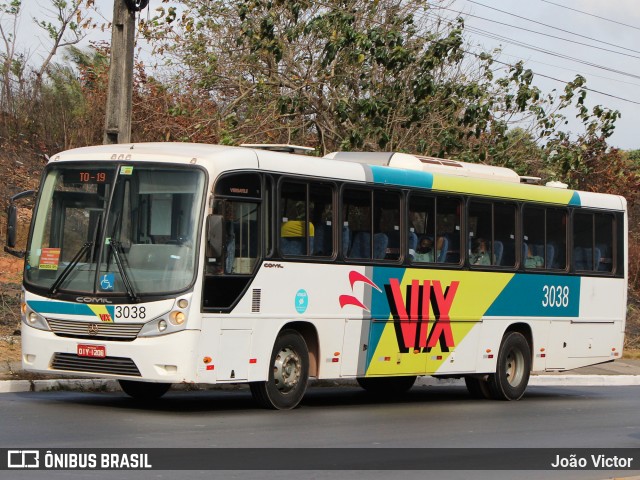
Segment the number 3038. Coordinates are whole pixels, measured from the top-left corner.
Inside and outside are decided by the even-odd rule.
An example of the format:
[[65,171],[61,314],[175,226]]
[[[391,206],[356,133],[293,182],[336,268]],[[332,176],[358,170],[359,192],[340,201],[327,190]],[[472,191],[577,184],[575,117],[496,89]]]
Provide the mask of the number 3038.
[[554,286],[544,285],[542,290],[543,296],[542,302],[542,306],[546,308],[561,307],[568,307],[569,303],[569,298],[570,290],[568,286]]
[[132,307],[126,306],[116,306],[115,313],[116,318],[131,318],[135,319],[137,318],[142,319],[146,319],[146,311],[145,307],[131,306]]

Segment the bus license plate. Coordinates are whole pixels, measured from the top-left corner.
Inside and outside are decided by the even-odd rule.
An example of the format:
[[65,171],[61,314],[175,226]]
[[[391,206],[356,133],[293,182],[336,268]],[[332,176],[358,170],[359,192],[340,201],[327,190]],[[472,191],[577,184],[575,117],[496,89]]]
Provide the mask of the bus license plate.
[[102,345],[90,345],[78,344],[77,347],[77,355],[83,357],[106,358],[106,347]]

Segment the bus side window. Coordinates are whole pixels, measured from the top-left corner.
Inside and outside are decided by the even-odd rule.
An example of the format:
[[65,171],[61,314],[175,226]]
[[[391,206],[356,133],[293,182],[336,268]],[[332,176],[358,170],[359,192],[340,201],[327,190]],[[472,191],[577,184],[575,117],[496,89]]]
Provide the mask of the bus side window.
[[[456,197],[436,197],[436,232],[438,239],[436,242],[436,261],[440,263],[451,263],[456,264],[460,263],[461,257],[460,253],[461,241],[461,201]],[[439,238],[443,238],[442,242]]]
[[296,256],[309,255],[313,248],[313,242],[315,234],[315,226],[309,219],[307,185],[303,183],[293,182],[283,182],[280,189],[280,251],[285,256],[292,255]]
[[546,249],[547,261],[547,268],[558,269],[564,270],[566,266],[567,222],[567,212],[565,209],[553,208],[547,208],[546,213],[546,239],[547,245]]
[[315,225],[315,233],[313,241],[312,255],[324,257],[329,257],[333,255],[334,249],[334,230],[336,223],[334,216],[335,210],[333,206],[333,187],[329,185],[312,183],[309,187],[309,191],[311,218],[312,223]]
[[343,213],[342,224],[347,230],[349,238],[348,247],[344,254],[350,258],[355,259],[370,258],[370,241],[372,232],[371,223],[372,201],[370,192],[357,189],[346,189],[343,194]]
[[333,239],[334,226],[333,189],[331,185],[319,183],[292,182],[286,181],[281,184],[280,189],[279,219],[280,227],[280,253],[285,256],[317,256],[328,257],[333,255],[334,249]]
[[573,263],[575,271],[586,271],[613,272],[613,232],[614,224],[612,215],[608,214],[575,211],[573,219],[574,245],[573,250]]

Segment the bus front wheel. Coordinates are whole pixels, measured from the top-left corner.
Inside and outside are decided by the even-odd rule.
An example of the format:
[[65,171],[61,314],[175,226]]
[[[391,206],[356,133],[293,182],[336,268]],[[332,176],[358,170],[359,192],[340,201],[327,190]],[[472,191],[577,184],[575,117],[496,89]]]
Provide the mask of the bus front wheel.
[[302,336],[294,330],[283,330],[277,338],[272,352],[267,382],[250,382],[250,390],[255,401],[261,406],[265,408],[282,410],[293,409],[299,404],[303,397],[307,387],[309,372],[309,355],[306,343]]
[[497,361],[496,373],[489,375],[488,384],[492,398],[499,400],[517,400],[521,398],[527,388],[532,364],[531,353],[530,347],[525,337],[520,332],[508,332],[503,338],[500,348]]
[[153,400],[161,397],[171,388],[171,383],[154,383],[137,381],[123,380],[118,380],[121,388],[127,395],[137,400]]

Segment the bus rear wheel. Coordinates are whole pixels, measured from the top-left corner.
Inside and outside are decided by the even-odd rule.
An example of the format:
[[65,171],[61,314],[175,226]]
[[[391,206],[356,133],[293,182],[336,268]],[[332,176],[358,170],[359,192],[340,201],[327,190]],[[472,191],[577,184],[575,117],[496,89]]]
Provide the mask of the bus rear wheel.
[[154,400],[163,396],[171,387],[171,383],[154,383],[137,381],[123,380],[118,380],[121,388],[127,395],[137,400]]
[[277,338],[272,352],[268,380],[264,382],[250,382],[250,390],[255,401],[263,408],[283,410],[295,408],[303,398],[307,386],[309,373],[309,355],[306,343],[302,336],[294,330],[283,330]]
[[488,376],[488,385],[492,398],[499,400],[518,400],[523,396],[528,384],[532,363],[530,347],[525,337],[520,332],[508,332],[503,338],[499,351],[496,368],[496,373]]
[[395,377],[361,377],[357,378],[357,382],[363,389],[372,394],[389,396],[401,394],[411,389],[415,382],[417,377],[415,376],[399,376]]

